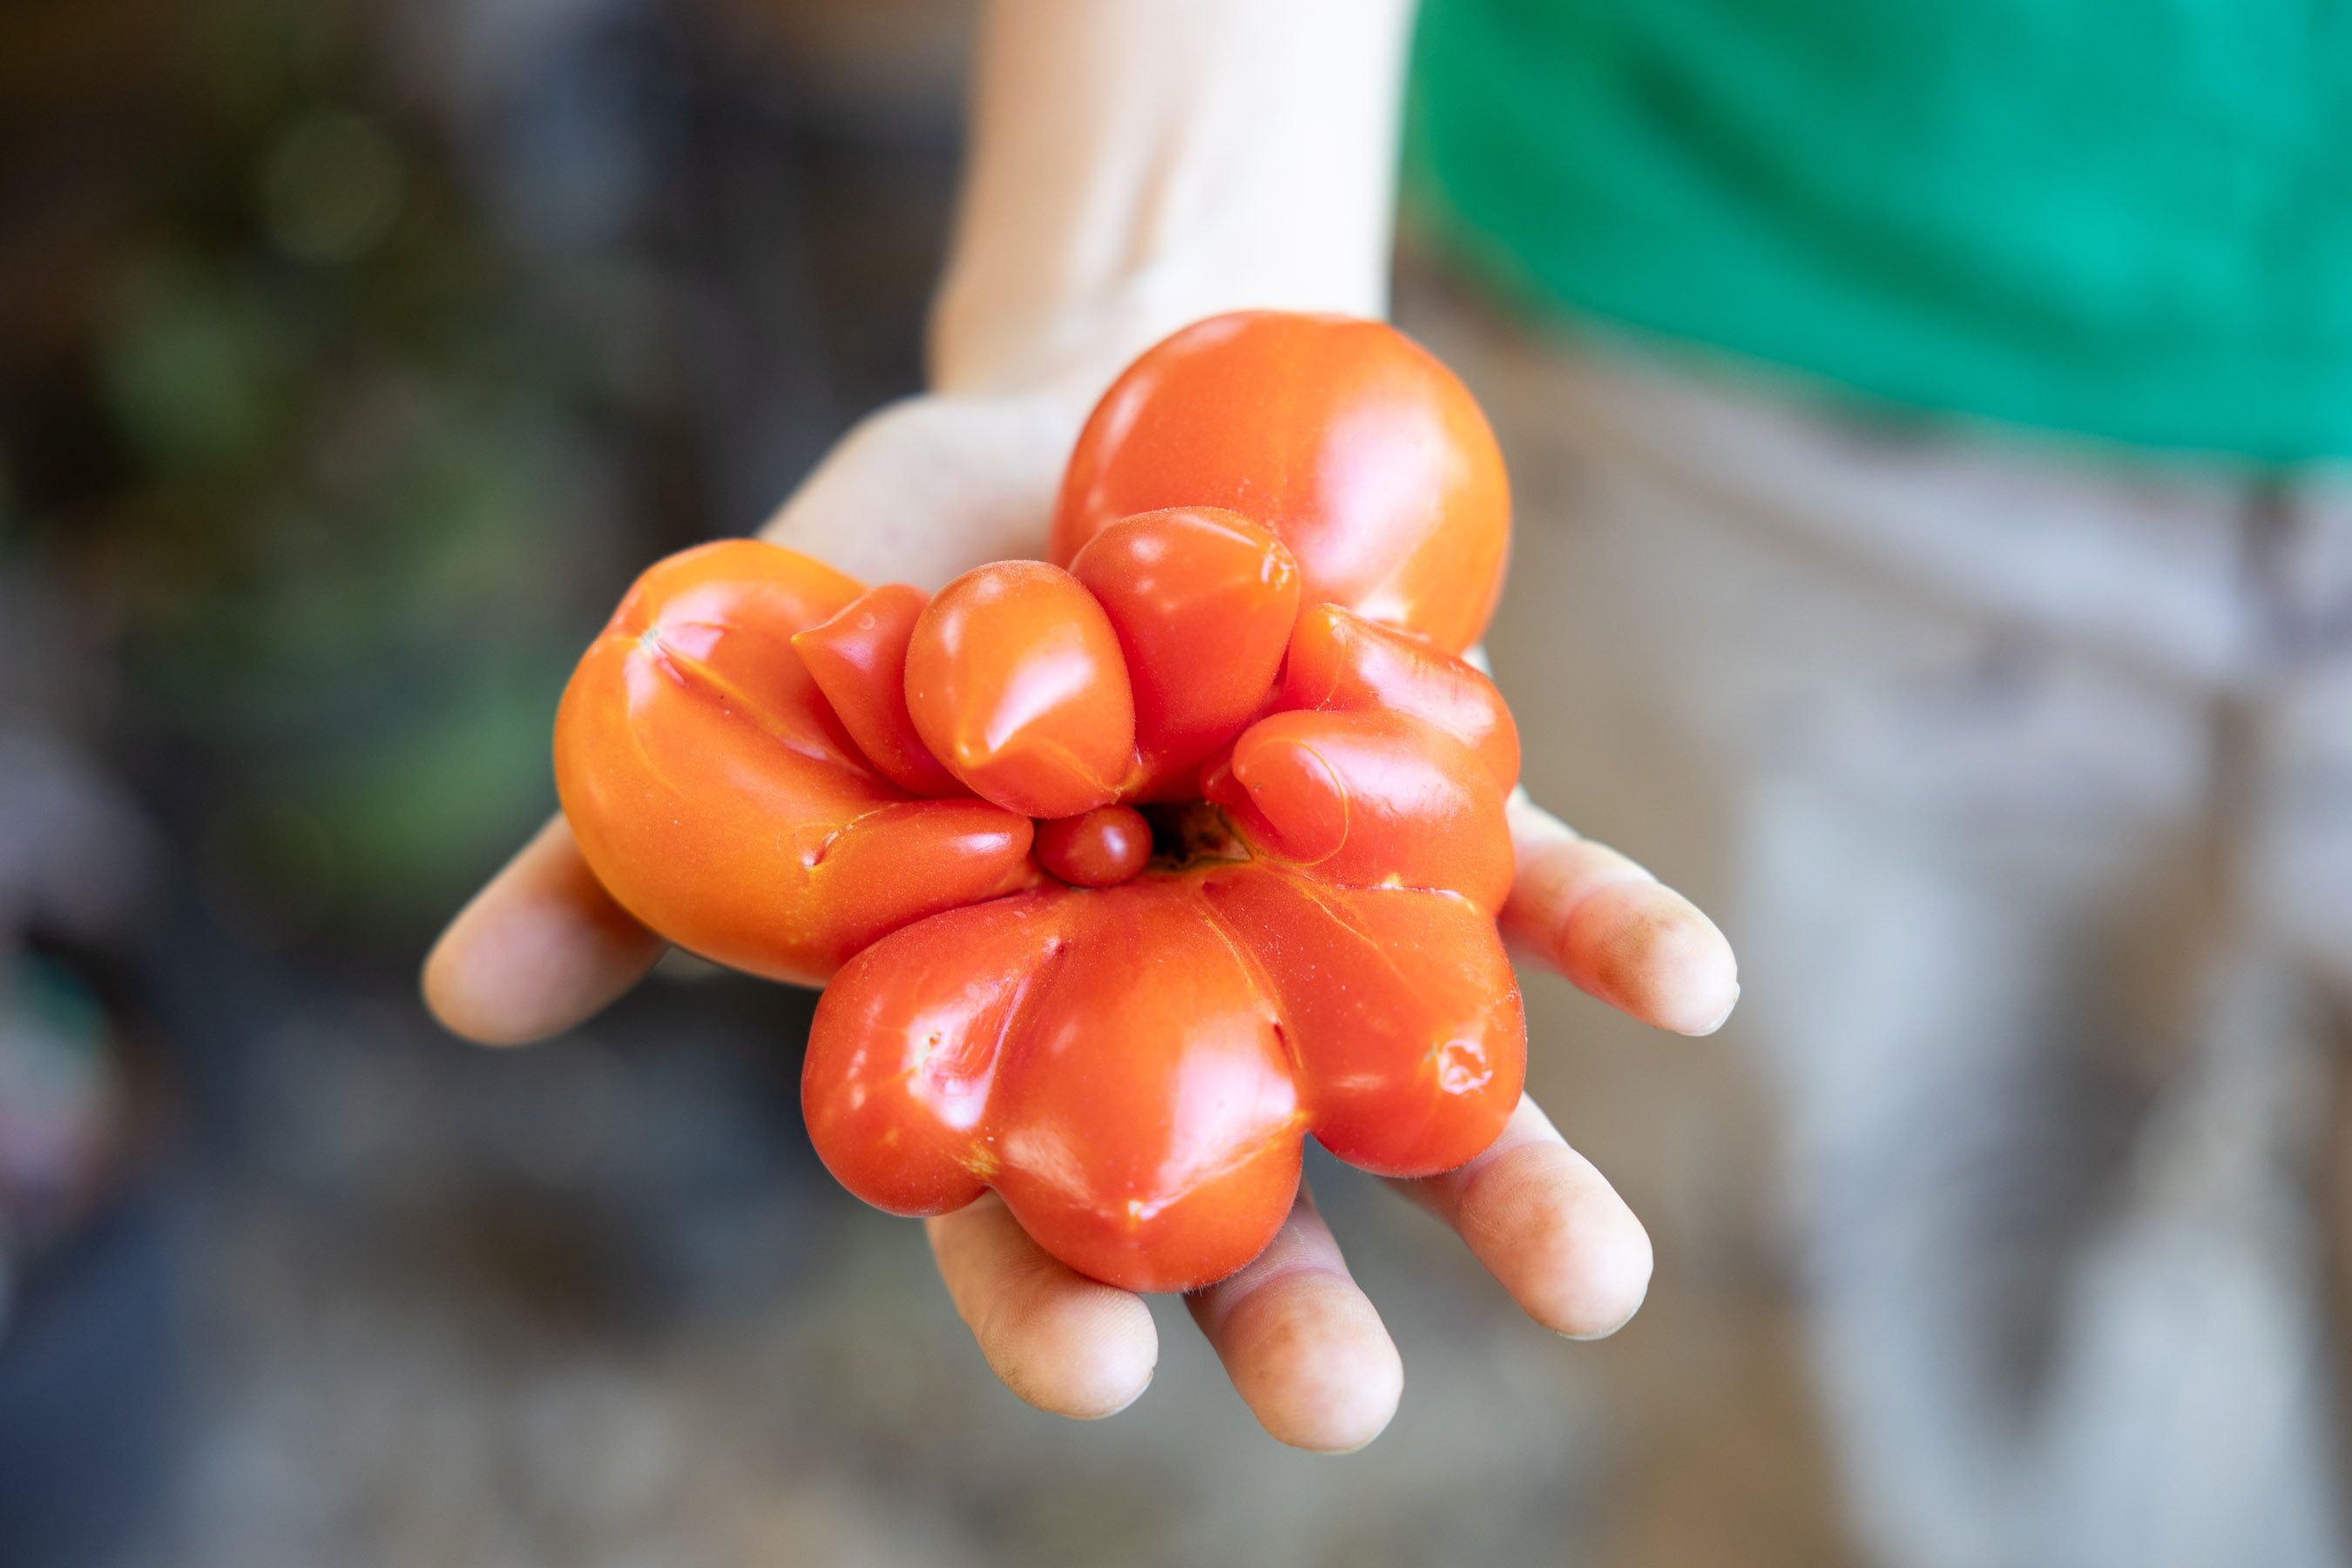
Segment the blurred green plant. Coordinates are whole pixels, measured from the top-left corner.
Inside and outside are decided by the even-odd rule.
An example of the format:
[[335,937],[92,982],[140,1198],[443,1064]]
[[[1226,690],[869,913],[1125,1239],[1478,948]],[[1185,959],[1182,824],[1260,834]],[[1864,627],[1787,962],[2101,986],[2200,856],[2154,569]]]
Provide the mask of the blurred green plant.
[[[4,570],[45,574],[44,591],[80,595],[121,660],[124,709],[116,718],[171,816],[201,846],[197,869],[237,930],[266,944],[328,935],[365,944],[410,945],[552,800],[546,754],[548,721],[569,661],[645,549],[647,516],[697,532],[698,510],[656,353],[659,291],[605,261],[520,253],[485,219],[440,126],[373,70],[352,0],[204,0],[140,9],[147,26],[173,33],[152,137],[126,137],[108,227],[71,327],[78,351],[0,426],[0,473],[19,473],[13,531],[30,542]],[[92,28],[121,25],[120,7],[90,16]]]

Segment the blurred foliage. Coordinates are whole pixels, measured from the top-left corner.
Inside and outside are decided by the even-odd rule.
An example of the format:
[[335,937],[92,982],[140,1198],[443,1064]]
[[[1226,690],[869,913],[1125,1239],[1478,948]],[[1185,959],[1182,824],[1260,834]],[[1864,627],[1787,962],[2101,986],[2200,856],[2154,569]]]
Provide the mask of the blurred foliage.
[[683,538],[703,531],[688,463],[678,460],[654,289],[607,254],[534,255],[485,220],[479,185],[432,111],[373,66],[388,53],[362,27],[383,24],[347,0],[220,0],[84,8],[41,0],[47,28],[16,24],[77,70],[127,73],[147,89],[93,142],[63,92],[51,124],[34,105],[18,132],[73,140],[70,179],[26,178],[30,158],[13,165],[6,195],[29,206],[49,353],[17,335],[0,412],[0,472],[12,544],[0,571],[41,576],[104,634],[122,673],[122,708],[97,724],[175,816],[233,925],[265,944],[329,926],[343,936],[409,942],[552,800],[545,753],[548,722],[567,664],[644,544],[624,537],[629,518],[667,511]]

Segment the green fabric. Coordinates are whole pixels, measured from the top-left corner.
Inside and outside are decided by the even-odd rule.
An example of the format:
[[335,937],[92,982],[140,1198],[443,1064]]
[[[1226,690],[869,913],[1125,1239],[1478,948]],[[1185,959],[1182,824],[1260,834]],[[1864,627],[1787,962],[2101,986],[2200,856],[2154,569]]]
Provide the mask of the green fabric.
[[2352,5],[2344,0],[1424,0],[1412,100],[1412,166],[1453,228],[1516,282],[1587,314],[1790,367],[1883,399],[2162,447],[2200,448],[2273,460],[2352,455]]

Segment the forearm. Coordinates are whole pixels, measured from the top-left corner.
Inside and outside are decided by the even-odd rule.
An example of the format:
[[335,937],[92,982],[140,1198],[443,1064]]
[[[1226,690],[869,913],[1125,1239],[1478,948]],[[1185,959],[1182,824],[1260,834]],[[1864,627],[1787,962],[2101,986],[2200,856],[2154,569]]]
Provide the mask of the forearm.
[[996,390],[1077,384],[1087,393],[1134,353],[1182,322],[1222,310],[1255,306],[1383,313],[1390,258],[1401,85],[1413,0],[990,0],[982,11],[963,201],[932,325],[931,380],[940,391]]

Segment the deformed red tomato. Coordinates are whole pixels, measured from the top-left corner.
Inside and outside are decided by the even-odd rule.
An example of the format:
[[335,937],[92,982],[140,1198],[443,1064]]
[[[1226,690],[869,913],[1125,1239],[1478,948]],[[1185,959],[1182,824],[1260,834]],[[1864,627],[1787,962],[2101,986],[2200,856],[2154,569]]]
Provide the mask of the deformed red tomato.
[[564,807],[596,876],[635,914],[678,943],[755,973],[830,984],[819,1005],[803,1073],[803,1104],[817,1152],[853,1193],[898,1214],[943,1213],[993,1187],[1039,1243],[1077,1269],[1135,1289],[1189,1289],[1231,1273],[1264,1248],[1293,1200],[1305,1137],[1371,1171],[1413,1176],[1458,1166],[1490,1143],[1518,1097],[1525,1052],[1519,997],[1495,925],[1512,872],[1503,805],[1518,768],[1516,729],[1490,681],[1454,654],[1482,626],[1500,571],[1507,500],[1482,421],[1442,367],[1378,324],[1256,315],[1178,334],[1114,388],[1080,446],[1056,530],[1068,569],[1031,561],[981,567],[929,597],[903,584],[868,590],[792,552],[747,541],[694,550],[649,570],[580,665],[558,716],[557,764]]

